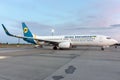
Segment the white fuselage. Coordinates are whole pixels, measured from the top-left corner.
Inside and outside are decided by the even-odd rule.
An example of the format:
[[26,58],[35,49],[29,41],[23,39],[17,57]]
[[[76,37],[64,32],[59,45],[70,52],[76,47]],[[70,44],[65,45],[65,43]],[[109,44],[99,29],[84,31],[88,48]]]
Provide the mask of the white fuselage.
[[100,35],[66,35],[64,36],[34,36],[34,38],[46,40],[57,42],[59,43],[64,42],[70,42],[72,46],[108,46],[118,43],[116,40],[109,38],[111,37]]

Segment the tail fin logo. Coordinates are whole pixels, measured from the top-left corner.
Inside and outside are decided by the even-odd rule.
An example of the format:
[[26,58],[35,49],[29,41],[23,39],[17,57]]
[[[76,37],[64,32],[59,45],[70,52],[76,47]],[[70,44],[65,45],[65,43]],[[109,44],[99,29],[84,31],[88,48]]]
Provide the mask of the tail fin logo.
[[28,28],[25,27],[24,29],[24,33],[27,33],[28,32]]

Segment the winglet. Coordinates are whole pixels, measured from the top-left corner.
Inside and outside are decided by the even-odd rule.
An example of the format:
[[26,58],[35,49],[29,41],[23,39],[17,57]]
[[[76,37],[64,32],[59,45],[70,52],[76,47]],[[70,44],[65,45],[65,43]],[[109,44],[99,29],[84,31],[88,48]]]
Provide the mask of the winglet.
[[14,36],[12,34],[11,35],[2,23],[2,26],[6,34],[10,36]]

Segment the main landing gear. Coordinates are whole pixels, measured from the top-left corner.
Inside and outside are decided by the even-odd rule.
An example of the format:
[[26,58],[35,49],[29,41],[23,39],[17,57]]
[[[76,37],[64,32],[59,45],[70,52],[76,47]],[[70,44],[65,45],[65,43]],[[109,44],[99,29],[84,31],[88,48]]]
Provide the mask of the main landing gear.
[[115,45],[115,48],[117,48],[117,45]]
[[53,50],[57,50],[58,49],[56,45],[55,47],[54,45]]

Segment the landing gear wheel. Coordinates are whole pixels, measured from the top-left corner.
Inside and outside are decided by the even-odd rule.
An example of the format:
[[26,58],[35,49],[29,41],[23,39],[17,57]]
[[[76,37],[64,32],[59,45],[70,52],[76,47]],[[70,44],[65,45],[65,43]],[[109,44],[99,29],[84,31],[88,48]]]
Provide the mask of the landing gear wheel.
[[55,50],[57,50],[57,47],[55,46],[52,48]]
[[117,48],[117,46],[114,47]]
[[104,48],[102,46],[101,50],[104,51]]

